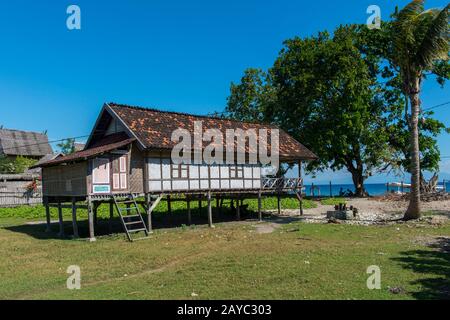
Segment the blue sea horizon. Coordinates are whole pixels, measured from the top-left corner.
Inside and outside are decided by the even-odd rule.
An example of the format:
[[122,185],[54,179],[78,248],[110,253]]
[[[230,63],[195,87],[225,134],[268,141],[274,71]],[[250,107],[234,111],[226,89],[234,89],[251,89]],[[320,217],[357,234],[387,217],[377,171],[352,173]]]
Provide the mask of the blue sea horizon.
[[[368,192],[370,196],[378,196],[383,195],[387,193],[387,188],[386,183],[374,183],[370,184],[365,184],[366,191]],[[355,188],[354,188],[353,184],[332,184],[331,189],[332,196],[339,196],[341,189],[345,192],[345,191],[350,190],[351,192],[355,192]],[[314,195],[317,196],[319,195],[318,189],[320,189],[320,196],[330,196],[330,184],[320,184],[318,185],[314,184]],[[311,195],[311,183],[305,185],[305,189],[304,191],[308,197]],[[446,182],[446,188],[447,192],[450,191],[450,182]],[[389,187],[390,191],[397,191],[397,188]],[[438,186],[442,186],[442,182],[440,182]],[[405,189],[406,192],[410,190]]]

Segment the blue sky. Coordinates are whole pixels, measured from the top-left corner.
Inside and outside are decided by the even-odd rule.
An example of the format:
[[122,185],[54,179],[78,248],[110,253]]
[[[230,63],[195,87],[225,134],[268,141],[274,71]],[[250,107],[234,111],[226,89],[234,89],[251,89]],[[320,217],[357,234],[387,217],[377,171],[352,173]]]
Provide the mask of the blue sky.
[[[3,1],[0,5],[0,37],[2,45],[0,52],[0,124],[7,128],[42,131],[47,130],[51,139],[88,135],[103,102],[111,101],[200,114],[224,109],[231,82],[238,82],[244,69],[250,67],[270,68],[282,45],[282,41],[294,36],[308,36],[323,30],[333,30],[338,24],[363,23],[367,20],[366,8],[373,3],[380,6],[383,19],[387,19],[396,4],[403,6],[407,1],[378,0],[314,1],[257,1],[253,0],[201,1],[124,0],[118,1],[93,0],[51,1],[19,1]],[[424,106],[432,106],[450,100],[448,85],[444,90],[430,81],[425,84],[422,97]],[[69,31],[66,27],[66,9],[71,3],[81,7],[82,30]],[[326,174],[318,176],[318,181],[326,181],[331,178],[341,182],[351,182],[347,173]],[[437,117],[450,127],[450,106],[435,109]],[[449,135],[438,137],[442,154],[450,156]],[[427,7],[443,7],[447,1],[427,0]],[[386,179],[379,176],[368,181],[375,182]],[[444,165],[450,173],[449,159]]]

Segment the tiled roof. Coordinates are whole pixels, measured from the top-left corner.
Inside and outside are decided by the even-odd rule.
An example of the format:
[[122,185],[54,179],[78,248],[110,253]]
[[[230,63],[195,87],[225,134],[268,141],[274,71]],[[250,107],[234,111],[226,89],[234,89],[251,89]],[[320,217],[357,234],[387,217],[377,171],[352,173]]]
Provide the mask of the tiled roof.
[[6,129],[0,129],[0,154],[15,156],[23,156],[40,157],[54,153],[48,141],[47,135],[40,133]]
[[[219,129],[225,138],[227,129],[256,129],[257,133],[261,129],[278,129],[276,126],[272,125],[244,122],[234,120],[203,116],[199,116],[175,112],[170,112],[112,103],[107,104],[114,112],[127,126],[144,146],[148,149],[170,149],[174,147],[175,143],[171,141],[172,132],[179,128],[186,129],[193,135],[195,121],[202,121],[203,130],[210,129]],[[279,131],[280,158],[296,160],[297,159],[317,159],[316,155],[281,129]],[[247,148],[246,152],[257,152]],[[204,148],[210,142],[204,142]],[[270,133],[269,135],[269,146],[270,144]]]
[[45,167],[52,166],[64,163],[72,162],[86,159],[91,158],[127,145],[131,143],[137,139],[133,138],[129,138],[126,134],[122,133],[106,136],[97,142],[90,148],[86,150],[79,151],[65,156],[61,156],[47,162],[34,166],[35,167]]

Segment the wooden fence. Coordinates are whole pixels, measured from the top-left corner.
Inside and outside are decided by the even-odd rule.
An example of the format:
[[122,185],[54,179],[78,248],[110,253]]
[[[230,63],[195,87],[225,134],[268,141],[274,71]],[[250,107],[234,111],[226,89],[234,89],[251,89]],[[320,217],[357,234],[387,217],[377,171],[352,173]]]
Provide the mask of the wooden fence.
[[[42,191],[40,183],[38,181],[36,175],[18,174],[20,175],[0,175],[0,207],[14,207],[24,205],[37,205],[42,203]],[[35,191],[28,190],[27,186],[34,181],[37,181],[38,183],[37,187]]]
[[0,207],[14,207],[24,205],[35,205],[42,204],[42,196],[41,191],[33,192],[31,193],[27,191],[20,192],[22,191],[11,192],[3,191],[5,192],[0,191]]

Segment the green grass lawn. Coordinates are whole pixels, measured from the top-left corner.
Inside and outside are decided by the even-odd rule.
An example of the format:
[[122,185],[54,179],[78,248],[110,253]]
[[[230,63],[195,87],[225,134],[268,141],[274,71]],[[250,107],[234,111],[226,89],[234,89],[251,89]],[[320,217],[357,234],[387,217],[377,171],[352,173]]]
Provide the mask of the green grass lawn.
[[345,198],[335,197],[337,198],[326,198],[321,200],[321,204],[324,205],[338,205],[342,203],[346,203],[346,202]]
[[[419,227],[404,224],[392,226],[360,226],[325,224],[309,224],[288,220],[272,233],[260,234],[255,231],[259,223],[252,221],[217,223],[214,229],[206,228],[206,216],[197,213],[198,226],[160,229],[157,224],[171,218],[160,209],[155,217],[157,229],[150,239],[132,243],[127,242],[123,233],[98,237],[96,242],[90,243],[82,240],[58,239],[55,234],[45,234],[45,225],[26,223],[45,216],[41,207],[36,208],[0,209],[0,299],[254,299],[424,299],[449,297],[450,254],[427,246],[424,240],[450,235],[450,224],[438,227],[425,224]],[[366,288],[367,268],[370,264],[381,267],[381,290],[370,290]],[[81,290],[66,289],[67,269],[71,264],[81,267]],[[81,212],[80,232],[86,233],[85,213]],[[107,221],[100,220],[99,232],[107,230]],[[181,208],[175,208],[173,216],[180,215],[180,222],[184,219]],[[388,287],[400,287],[403,291],[399,294],[391,293]],[[66,231],[70,233],[70,221],[66,222]],[[99,212],[106,217],[107,206]]]

